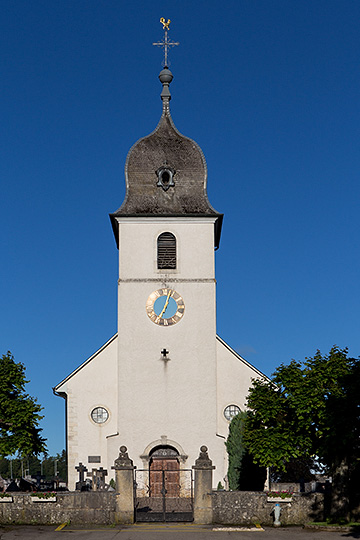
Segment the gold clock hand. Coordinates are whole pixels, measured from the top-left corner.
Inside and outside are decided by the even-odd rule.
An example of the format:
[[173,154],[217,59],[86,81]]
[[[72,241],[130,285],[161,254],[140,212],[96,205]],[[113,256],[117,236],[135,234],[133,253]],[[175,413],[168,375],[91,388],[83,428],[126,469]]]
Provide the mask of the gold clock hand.
[[169,299],[172,291],[171,288],[168,293],[166,301],[162,311],[161,312],[159,316],[161,318],[165,312],[167,307],[169,303]]
[[171,290],[170,288],[168,295],[167,296],[167,297],[164,307],[159,316],[161,318],[165,312],[167,307],[169,303],[169,298],[172,291]]

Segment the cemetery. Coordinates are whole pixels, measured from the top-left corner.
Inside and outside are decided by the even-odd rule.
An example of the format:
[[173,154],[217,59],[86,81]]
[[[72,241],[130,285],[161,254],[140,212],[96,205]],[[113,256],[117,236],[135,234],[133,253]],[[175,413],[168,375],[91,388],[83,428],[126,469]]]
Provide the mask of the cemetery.
[[[137,511],[137,506],[144,503],[144,492],[137,497],[137,486],[134,481],[136,469],[124,446],[120,446],[119,456],[114,463],[116,482],[115,490],[106,483],[107,471],[101,468],[89,470],[80,462],[76,469],[79,477],[75,491],[53,491],[49,492],[35,491],[22,492],[18,491],[7,491],[0,494],[0,524],[59,524],[63,523],[107,525],[114,524],[130,524],[136,521],[191,521],[200,524],[245,525],[261,524],[269,526],[274,524],[274,509],[278,506],[282,525],[303,525],[310,521],[324,520],[324,493],[310,492],[304,493],[294,492],[291,497],[282,498],[280,503],[267,496],[267,492],[229,491],[212,489],[214,467],[206,446],[202,446],[189,476],[191,483],[190,490],[186,489],[183,494],[164,489],[148,497],[148,506]],[[170,484],[163,486],[170,488]]]

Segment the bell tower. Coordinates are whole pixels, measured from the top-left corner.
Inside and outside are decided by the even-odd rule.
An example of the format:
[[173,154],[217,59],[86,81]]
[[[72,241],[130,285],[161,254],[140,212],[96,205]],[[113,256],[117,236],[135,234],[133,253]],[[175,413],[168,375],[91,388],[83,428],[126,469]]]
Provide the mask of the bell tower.
[[125,167],[126,196],[123,204],[110,217],[119,251],[118,309],[118,432],[139,468],[147,467],[151,452],[160,441],[182,450],[183,467],[192,466],[202,443],[207,445],[214,460],[223,461],[224,442],[216,436],[217,429],[216,306],[216,291],[214,251],[219,245],[222,217],[210,204],[207,195],[207,168],[204,156],[197,143],[179,133],[170,115],[170,86],[173,76],[167,65],[167,49],[171,44],[165,27],[165,39],[160,44],[165,48],[165,65],[159,76],[161,84],[162,115],[156,129],[149,135],[137,141],[129,151]]

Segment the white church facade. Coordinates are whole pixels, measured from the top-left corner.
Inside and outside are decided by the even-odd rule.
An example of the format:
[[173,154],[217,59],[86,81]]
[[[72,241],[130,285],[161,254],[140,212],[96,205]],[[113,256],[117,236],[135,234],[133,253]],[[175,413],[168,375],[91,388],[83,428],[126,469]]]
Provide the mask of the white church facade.
[[244,408],[251,380],[265,376],[234,351],[216,334],[216,287],[214,251],[219,245],[223,215],[214,210],[207,198],[207,169],[204,155],[196,143],[178,132],[171,118],[169,85],[173,76],[167,67],[159,75],[163,88],[161,96],[163,105],[162,116],[154,132],[138,141],[130,150],[125,165],[126,196],[122,206],[110,216],[119,254],[118,305],[118,333],[55,387],[53,392],[66,400],[66,435],[69,489],[74,489],[78,476],[76,466],[81,462],[89,469],[102,467],[108,471],[107,483],[113,475],[111,468],[122,444],[138,469],[150,469],[155,456],[162,455],[166,467],[166,456],[180,468],[190,469],[198,456],[200,445],[206,445],[214,465],[214,483],[226,483],[227,461],[225,442],[231,417]]

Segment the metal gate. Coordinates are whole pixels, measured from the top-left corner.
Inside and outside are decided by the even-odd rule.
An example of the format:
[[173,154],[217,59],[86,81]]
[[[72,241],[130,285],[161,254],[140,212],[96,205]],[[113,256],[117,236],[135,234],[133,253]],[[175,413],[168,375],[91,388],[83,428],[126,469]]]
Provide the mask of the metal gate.
[[168,465],[166,467],[159,463],[155,470],[146,469],[142,470],[135,470],[135,522],[185,522],[193,521],[193,478],[191,469],[175,469]]

